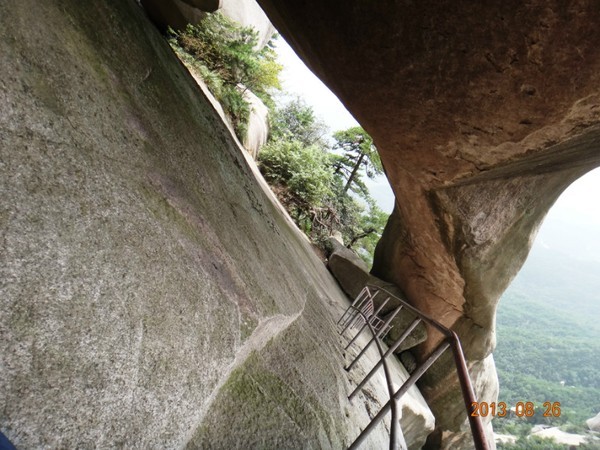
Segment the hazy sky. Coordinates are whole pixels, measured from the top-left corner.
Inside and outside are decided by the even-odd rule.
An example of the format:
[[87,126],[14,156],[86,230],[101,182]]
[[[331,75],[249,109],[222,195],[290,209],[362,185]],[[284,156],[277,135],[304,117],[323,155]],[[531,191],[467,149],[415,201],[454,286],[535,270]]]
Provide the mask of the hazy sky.
[[565,220],[581,222],[588,225],[597,225],[600,232],[600,168],[589,172],[575,182],[562,194],[548,214],[547,219],[559,218]]
[[[277,50],[280,63],[284,65],[282,76],[283,89],[291,95],[303,98],[328,125],[334,131],[357,125],[356,121],[333,94],[329,90],[304,64],[296,55],[286,42],[280,37],[277,41]],[[597,231],[595,235],[587,237],[600,243],[600,169],[596,169],[578,180],[569,187],[558,200],[547,216],[546,222],[559,222],[566,226],[570,224],[593,226]],[[385,211],[392,212],[394,198],[386,178],[382,177],[374,183],[369,183],[372,194]],[[545,223],[540,231],[540,235],[544,235]]]
[[292,97],[297,96],[303,98],[328,125],[332,132],[358,125],[358,123],[344,107],[334,94],[313,74],[297,56],[291,48],[281,36],[277,40],[277,52],[279,61],[284,67],[281,78],[282,82],[283,91],[289,93]]

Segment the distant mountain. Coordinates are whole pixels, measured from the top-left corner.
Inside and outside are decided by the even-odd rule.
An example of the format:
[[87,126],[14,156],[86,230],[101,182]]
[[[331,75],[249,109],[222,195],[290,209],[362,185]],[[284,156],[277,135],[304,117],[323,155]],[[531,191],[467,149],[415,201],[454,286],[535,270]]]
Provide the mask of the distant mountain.
[[[548,308],[560,314],[561,317],[574,319],[582,325],[595,330],[600,335],[600,261],[582,256],[574,257],[575,251],[568,252],[560,248],[544,246],[544,242],[538,239],[522,269],[509,288],[505,296],[523,294],[533,301],[538,303],[540,307]],[[589,248],[599,244],[595,242]]]
[[[500,301],[497,318],[497,347],[494,354],[500,382],[500,400],[514,406],[516,402],[534,402],[540,409],[543,402],[560,402],[563,407],[562,417],[548,418],[535,417],[528,422],[532,425],[543,419],[545,423],[556,425],[572,424],[585,429],[585,420],[600,411],[600,261],[569,247],[568,242],[578,242],[581,249],[583,235],[566,237],[557,241],[552,231],[544,233],[551,245],[547,245],[542,239],[538,239],[522,269]],[[493,423],[500,430],[513,421],[497,419]]]

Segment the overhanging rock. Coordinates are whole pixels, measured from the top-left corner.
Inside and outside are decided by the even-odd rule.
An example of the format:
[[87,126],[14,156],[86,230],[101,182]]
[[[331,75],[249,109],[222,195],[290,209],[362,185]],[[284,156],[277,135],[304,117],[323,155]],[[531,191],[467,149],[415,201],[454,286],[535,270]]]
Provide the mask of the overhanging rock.
[[[259,0],[274,24],[307,65],[328,85],[374,139],[397,200],[396,207],[376,252],[373,274],[400,287],[412,304],[458,332],[471,362],[483,361],[495,347],[495,313],[499,297],[523,263],[534,235],[550,206],[570,183],[600,163],[600,13],[595,1],[559,2],[542,0],[494,2],[446,1],[310,2],[295,0]],[[423,358],[437,343],[432,335],[420,349]],[[438,416],[438,425],[445,429],[451,425]]]

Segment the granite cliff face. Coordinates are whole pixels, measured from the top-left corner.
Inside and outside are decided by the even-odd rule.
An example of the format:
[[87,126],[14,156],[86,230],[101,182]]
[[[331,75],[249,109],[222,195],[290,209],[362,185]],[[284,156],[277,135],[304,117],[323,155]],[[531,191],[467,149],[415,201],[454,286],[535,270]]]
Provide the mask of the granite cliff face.
[[[305,240],[254,175],[252,165],[194,81],[135,1],[37,1],[0,2],[0,393],[0,429],[19,448],[205,448],[208,441],[213,448],[299,447],[340,448],[349,444],[369,420],[365,397],[353,408],[345,398],[351,386],[335,324],[347,300]],[[414,432],[415,424],[434,422],[416,388],[402,420],[415,439],[423,439],[422,432]],[[371,408],[385,401],[382,382],[372,384]],[[372,437],[371,446],[385,447],[388,438],[382,426]],[[397,364],[394,371],[400,379],[406,375]]]
[[[494,372],[490,355],[495,345],[495,312],[499,296],[518,271],[527,254],[533,235],[553,202],[571,182],[600,163],[600,11],[594,1],[518,1],[498,2],[438,1],[318,2],[259,0],[278,30],[319,77],[333,90],[374,139],[398,202],[377,250],[373,274],[400,286],[413,303],[459,333],[474,372]],[[439,429],[458,429],[456,407],[461,403],[443,387],[454,383],[450,370],[441,368],[421,385],[437,413]],[[488,390],[480,393],[483,401],[494,399],[493,375],[488,377]],[[437,343],[433,332],[419,354],[424,355]]]

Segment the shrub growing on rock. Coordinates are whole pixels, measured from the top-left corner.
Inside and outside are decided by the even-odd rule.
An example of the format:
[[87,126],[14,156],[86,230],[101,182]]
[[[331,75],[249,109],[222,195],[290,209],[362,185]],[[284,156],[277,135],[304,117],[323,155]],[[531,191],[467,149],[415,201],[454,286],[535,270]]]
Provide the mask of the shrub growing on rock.
[[280,89],[279,74],[283,68],[276,60],[276,55],[271,42],[261,49],[257,48],[257,32],[251,28],[241,26],[219,13],[209,14],[197,25],[189,25],[184,31],[178,32],[170,31],[170,44],[181,58],[196,67],[212,93],[222,105],[233,125],[239,138],[243,140],[250,111],[248,103],[243,99],[243,91],[248,88],[267,104],[271,104],[270,89]]
[[326,127],[315,115],[312,109],[300,100],[296,99],[276,111],[274,115],[271,141],[261,151],[259,158],[260,169],[282,203],[301,229],[319,246],[324,248],[330,235],[335,231],[340,231],[349,248],[355,248],[357,252],[367,263],[371,264],[375,246],[380,237],[388,216],[376,206],[361,178],[362,173],[374,165],[369,154],[375,151],[371,138],[362,128],[357,127],[334,134],[336,153],[332,152],[325,138]]

